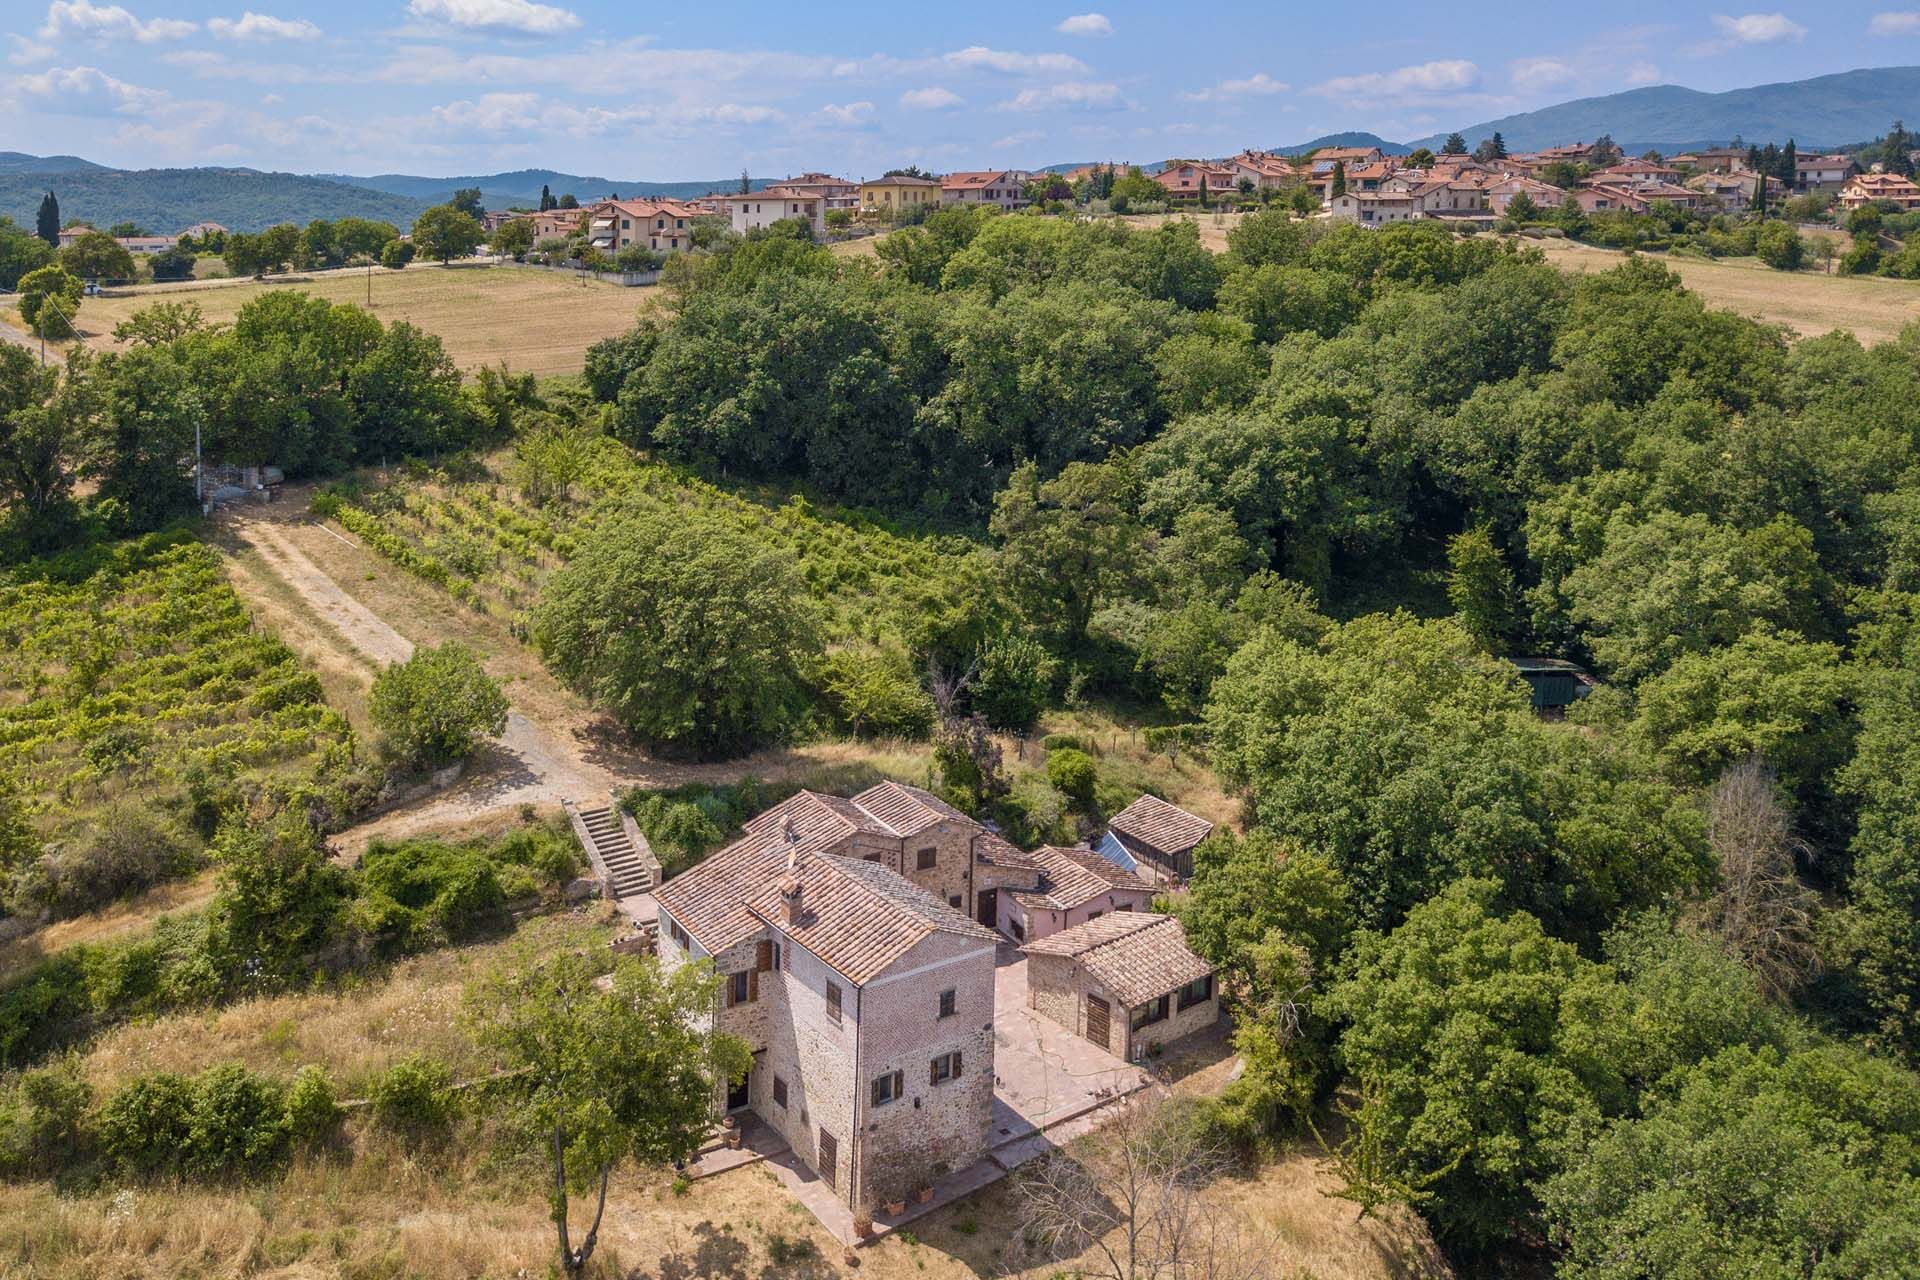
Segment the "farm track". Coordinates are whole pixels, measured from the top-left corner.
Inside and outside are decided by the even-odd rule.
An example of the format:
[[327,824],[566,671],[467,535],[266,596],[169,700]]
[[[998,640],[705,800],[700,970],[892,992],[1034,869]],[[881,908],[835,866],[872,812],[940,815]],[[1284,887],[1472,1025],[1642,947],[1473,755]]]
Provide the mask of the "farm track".
[[[534,721],[517,708],[509,711],[506,729],[466,779],[450,793],[383,816],[347,834],[352,844],[375,835],[394,837],[470,821],[497,810],[523,804],[552,805],[563,799],[602,804],[610,786],[641,780],[619,777],[612,770],[583,759],[576,746]],[[294,543],[287,524],[276,519],[243,516],[234,522],[235,531],[257,554],[267,569],[298,596],[300,602],[372,671],[410,657],[415,644],[342,587]]]

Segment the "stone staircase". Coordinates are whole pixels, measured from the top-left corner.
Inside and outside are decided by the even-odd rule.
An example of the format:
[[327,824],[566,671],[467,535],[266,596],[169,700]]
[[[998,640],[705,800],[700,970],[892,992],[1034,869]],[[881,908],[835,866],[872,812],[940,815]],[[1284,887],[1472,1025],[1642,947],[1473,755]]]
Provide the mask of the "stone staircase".
[[613,803],[585,810],[568,800],[562,803],[575,832],[609,898],[616,901],[649,893],[659,880],[660,868],[647,843],[630,816]]

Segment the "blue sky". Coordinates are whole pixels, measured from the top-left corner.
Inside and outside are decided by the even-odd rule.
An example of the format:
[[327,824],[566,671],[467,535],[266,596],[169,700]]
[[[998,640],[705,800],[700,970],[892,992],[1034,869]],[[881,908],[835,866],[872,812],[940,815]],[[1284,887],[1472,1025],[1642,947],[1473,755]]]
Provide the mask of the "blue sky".
[[1920,63],[1920,10],[1837,3],[1762,11],[1678,3],[1439,5],[1420,0],[1282,6],[1245,0],[1080,7],[994,1],[943,5],[836,3],[639,4],[598,0],[260,0],[206,3],[166,0],[0,0],[0,150],[73,153],[121,167],[226,164],[286,170],[458,174],[540,166],[624,179],[691,180],[829,169],[857,179],[909,161],[942,171],[1111,158],[1144,161],[1298,142],[1335,129],[1367,129],[1398,140],[1576,97],[1662,82],[1716,90],[1862,67]]

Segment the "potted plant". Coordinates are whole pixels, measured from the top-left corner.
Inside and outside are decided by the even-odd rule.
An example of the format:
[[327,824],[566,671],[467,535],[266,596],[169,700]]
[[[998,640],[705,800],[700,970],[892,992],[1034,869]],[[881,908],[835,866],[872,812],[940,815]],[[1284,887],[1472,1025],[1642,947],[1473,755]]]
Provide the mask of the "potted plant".
[[934,1197],[934,1188],[930,1182],[924,1182],[915,1190],[915,1199],[922,1204],[929,1203]]
[[863,1209],[855,1213],[853,1221],[854,1231],[858,1237],[864,1239],[871,1238],[874,1233],[874,1223],[870,1212]]

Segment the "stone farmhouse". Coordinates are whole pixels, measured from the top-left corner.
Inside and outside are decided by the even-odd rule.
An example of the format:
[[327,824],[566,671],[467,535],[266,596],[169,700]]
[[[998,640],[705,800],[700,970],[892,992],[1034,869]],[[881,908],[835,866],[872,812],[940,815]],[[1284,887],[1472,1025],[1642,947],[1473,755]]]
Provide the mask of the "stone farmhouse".
[[[1207,964],[1186,949],[1176,921],[1151,913],[1152,884],[1092,850],[1048,847],[1023,852],[925,790],[887,781],[847,798],[803,791],[747,822],[742,838],[654,890],[658,951],[665,968],[709,960],[724,983],[713,1017],[717,1028],[746,1040],[754,1055],[751,1071],[715,1097],[716,1112],[753,1112],[856,1214],[871,1213],[987,1156],[994,1134],[996,965],[1015,962],[1008,939],[1056,949],[1027,954],[1068,957],[1045,997],[1029,993],[1032,1008],[1122,1058],[1213,1024],[1218,1014]],[[1119,1013],[1120,1033],[1087,1021],[1088,993]],[[1173,923],[1142,933],[1111,920]],[[1060,951],[1057,939],[1095,938]],[[1144,975],[1126,980],[1129,964]]]
[[1027,944],[1029,1000],[1036,1011],[1126,1060],[1138,1060],[1176,1039],[1212,1026],[1218,1019],[1218,994],[1212,968],[1188,948],[1180,921],[1169,915],[1140,912],[1104,916]]
[[751,1109],[855,1212],[871,1212],[985,1156],[991,1134],[994,1072],[994,975],[997,935],[882,863],[828,851],[831,833],[797,812],[755,831],[656,890],[662,964],[670,970],[695,958],[711,959],[724,984],[715,1026],[746,1041],[755,1056],[747,1079],[729,1087],[722,1105],[727,1112]]

